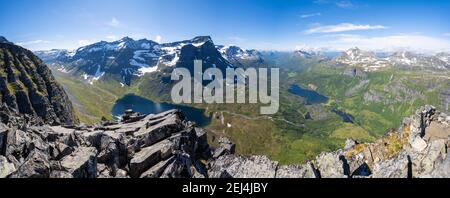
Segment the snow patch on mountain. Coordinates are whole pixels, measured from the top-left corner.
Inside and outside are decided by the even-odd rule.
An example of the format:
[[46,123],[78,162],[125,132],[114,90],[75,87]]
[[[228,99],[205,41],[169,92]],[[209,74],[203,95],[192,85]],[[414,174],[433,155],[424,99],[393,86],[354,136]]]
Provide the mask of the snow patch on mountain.
[[450,53],[447,53],[444,52],[436,54],[436,57],[447,64],[448,65],[450,65]]
[[139,67],[149,67],[149,65],[142,63],[137,62],[135,59],[131,59],[130,61],[130,65],[131,65]]
[[140,74],[137,76],[141,76],[147,73],[151,73],[157,71],[158,66],[157,68],[157,66],[152,66],[154,67],[143,67],[139,69],[138,70]]
[[82,75],[83,79],[90,84],[93,85],[94,82],[97,81],[105,75],[105,72],[103,71],[101,71],[101,67],[100,65],[96,65],[97,68],[94,75],[90,75],[85,73]]
[[205,42],[201,42],[199,43],[192,43],[193,46],[198,47],[199,47],[205,44]]

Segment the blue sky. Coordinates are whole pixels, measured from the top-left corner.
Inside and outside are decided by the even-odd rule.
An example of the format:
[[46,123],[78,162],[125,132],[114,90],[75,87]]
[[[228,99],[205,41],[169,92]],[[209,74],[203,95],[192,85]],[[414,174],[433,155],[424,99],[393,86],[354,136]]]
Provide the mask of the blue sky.
[[0,34],[12,41],[33,50],[60,48],[71,49],[102,40],[110,41],[119,39],[125,35],[136,39],[146,38],[161,42],[168,42],[187,39],[200,35],[210,35],[217,44],[234,44],[245,48],[285,50],[292,50],[296,48],[320,48],[340,50],[356,46],[371,50],[384,50],[409,49],[425,51],[450,51],[450,1],[444,0],[407,0],[365,0],[205,0],[34,0],[0,0]]

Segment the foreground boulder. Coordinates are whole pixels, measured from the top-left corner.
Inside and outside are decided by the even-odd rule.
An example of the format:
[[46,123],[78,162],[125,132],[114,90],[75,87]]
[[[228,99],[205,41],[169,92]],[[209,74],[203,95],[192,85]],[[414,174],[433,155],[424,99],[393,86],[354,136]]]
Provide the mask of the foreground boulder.
[[70,155],[64,157],[61,161],[61,166],[62,170],[66,171],[75,178],[95,178],[97,175],[97,157],[96,159],[97,150],[92,147],[80,147]]
[[13,178],[48,178],[50,175],[50,163],[48,157],[45,153],[38,150],[33,150],[26,158],[24,163],[19,166],[17,170],[10,176]]
[[4,178],[11,174],[12,173],[16,171],[14,164],[8,162],[8,161],[4,156],[0,156],[0,178]]

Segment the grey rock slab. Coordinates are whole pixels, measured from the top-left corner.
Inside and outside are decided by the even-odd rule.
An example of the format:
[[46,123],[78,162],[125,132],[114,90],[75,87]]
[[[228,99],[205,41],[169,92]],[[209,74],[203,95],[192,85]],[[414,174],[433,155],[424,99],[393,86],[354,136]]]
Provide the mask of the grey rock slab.
[[410,168],[410,161],[405,153],[400,153],[400,154],[393,158],[375,163],[373,168],[372,175],[373,178],[406,178],[410,176],[409,172],[411,171]]
[[15,172],[10,176],[13,178],[48,178],[50,175],[50,163],[46,154],[39,150],[35,149],[28,155],[23,164],[18,167],[16,172]]
[[173,162],[174,158],[175,157],[172,157],[168,159],[160,162],[152,167],[148,170],[141,174],[143,175],[139,176],[142,178],[156,178],[160,176],[168,165]]
[[147,128],[142,129],[138,132],[134,134],[137,139],[139,140],[140,144],[143,147],[150,146],[157,142],[162,140],[168,137],[174,133],[181,131],[184,127],[181,122],[181,121],[177,115],[172,115],[162,122]]
[[275,178],[277,169],[278,163],[270,160],[265,156],[253,156],[247,157],[231,155],[226,155],[220,157],[211,164],[211,168],[209,173],[212,178],[230,177],[233,178]]
[[61,166],[71,174],[75,178],[95,178],[97,174],[97,162],[96,155],[97,151],[96,148],[92,147],[79,147],[81,148],[76,149],[73,153],[65,157],[61,160]]
[[0,178],[4,178],[11,174],[12,173],[16,171],[15,165],[12,163],[8,162],[7,158],[3,156],[0,155]]
[[316,171],[312,165],[313,164],[308,163],[307,164],[301,165],[294,165],[282,166],[278,167],[277,171],[276,172],[276,178],[317,178],[317,174]]
[[165,141],[160,142],[149,147],[146,147],[137,152],[130,161],[129,168],[130,166],[130,175],[133,177],[139,177],[142,173],[162,160],[168,158],[172,153],[172,144],[173,143],[168,140],[163,140]]
[[315,163],[317,167],[316,167],[320,172],[321,179],[322,178],[344,178],[348,177],[348,175],[344,175],[345,171],[344,167],[345,163],[343,158],[342,155],[335,153],[323,153],[316,158]]

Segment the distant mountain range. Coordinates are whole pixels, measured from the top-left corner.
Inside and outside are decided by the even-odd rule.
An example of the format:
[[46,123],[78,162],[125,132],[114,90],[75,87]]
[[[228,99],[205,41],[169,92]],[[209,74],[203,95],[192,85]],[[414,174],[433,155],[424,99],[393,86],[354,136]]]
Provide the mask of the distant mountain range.
[[241,66],[246,61],[262,61],[261,55],[255,50],[244,50],[235,46],[216,46],[209,36],[201,36],[188,40],[162,44],[146,39],[136,40],[126,37],[114,42],[108,42],[102,41],[91,45],[85,46],[73,51],[62,49],[58,49],[34,52],[46,62],[57,66],[60,71],[83,77],[91,83],[101,78],[106,74],[118,76],[123,84],[129,85],[133,79],[140,77],[145,74],[164,70],[165,68],[184,67],[193,72],[193,60],[203,60],[203,68],[215,67],[225,71],[226,68]]
[[353,48],[341,53],[342,54],[335,58],[336,63],[354,66],[358,66],[364,68],[365,71],[376,71],[386,67],[393,66],[398,67],[404,69],[425,69],[442,70],[446,70],[450,69],[449,53],[441,53],[434,55],[427,55],[406,51],[401,51],[389,54],[385,57],[381,57],[375,53],[368,51],[364,51],[358,48]]
[[[357,67],[359,67],[366,71],[376,71],[384,68],[393,67],[404,69],[420,69],[443,70],[450,70],[450,53],[443,52],[433,55],[422,54],[410,51],[382,52],[365,51],[356,47],[340,52],[335,52],[312,48],[305,48],[297,49],[291,53],[292,57],[308,59],[313,59],[321,61],[332,61],[336,64]],[[272,55],[278,53],[272,51],[266,54]]]
[[[210,36],[200,36],[189,40],[161,44],[147,39],[136,40],[126,37],[114,42],[101,41],[75,50],[57,49],[35,52],[41,59],[55,67],[60,71],[84,78],[88,82],[92,83],[106,75],[111,75],[115,77],[124,85],[130,85],[132,81],[146,74],[159,71],[163,73],[169,72],[171,68],[184,67],[193,72],[193,60],[199,59],[203,61],[203,69],[214,67],[224,71],[228,68],[255,66],[259,66],[265,63],[265,57],[262,52],[255,50],[244,50],[237,46],[215,45]],[[446,70],[450,69],[450,54],[445,52],[434,55],[427,55],[406,51],[400,51],[393,53],[377,53],[353,48],[337,54],[315,49],[298,49],[291,53],[293,57],[305,59],[313,59],[321,61],[332,61],[336,64],[358,67],[365,71],[376,71],[384,68],[395,67],[403,69],[419,69]],[[0,38],[4,42],[8,42],[5,38]]]

